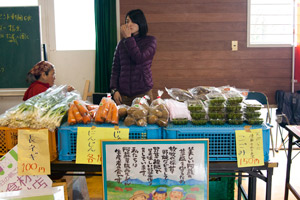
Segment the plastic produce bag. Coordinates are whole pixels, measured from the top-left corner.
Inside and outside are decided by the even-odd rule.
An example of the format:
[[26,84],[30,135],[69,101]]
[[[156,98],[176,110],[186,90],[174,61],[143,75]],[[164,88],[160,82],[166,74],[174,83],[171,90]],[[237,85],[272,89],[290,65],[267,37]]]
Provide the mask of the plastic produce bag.
[[95,115],[95,122],[98,123],[108,123],[117,124],[119,123],[118,108],[116,104],[111,98],[111,96],[109,92],[107,96],[108,97],[103,97],[99,105],[99,107]]
[[[76,91],[68,92],[67,87],[69,86],[63,85],[61,86],[54,86],[45,91],[8,110],[5,114],[5,122],[9,127],[14,128],[47,128],[51,131],[55,130],[56,127],[60,126],[62,119],[68,111],[68,104],[74,100],[80,98],[80,94]],[[2,126],[2,117],[0,123]]]
[[129,108],[131,107],[125,104],[120,104],[122,105],[118,105],[118,110],[119,120],[124,120],[126,118],[127,114],[128,107]]
[[[147,102],[147,98],[145,97],[141,98],[137,98],[133,101],[133,105],[127,110],[127,116],[124,121],[125,126],[137,125],[138,126],[146,126],[147,124],[147,117],[149,108],[149,104]],[[139,104],[134,104],[134,103],[138,103]]]
[[166,127],[168,124],[169,113],[164,101],[164,100],[161,99],[163,92],[164,91],[158,90],[158,95],[157,99],[153,100],[153,101],[150,106],[149,113],[149,114],[147,117],[147,122],[150,124],[156,124],[162,127]]
[[206,93],[207,95],[210,91],[208,87],[200,86],[195,87],[187,90],[192,94],[192,95],[194,99],[202,100],[203,101],[207,100]]
[[166,99],[165,102],[169,112],[170,121],[173,121],[173,119],[184,119],[191,120],[191,117],[190,112],[187,107],[186,103],[176,101],[172,99]]
[[191,93],[189,91],[177,88],[173,88],[169,89],[165,88],[165,89],[170,96],[174,99],[178,101],[182,101],[181,102],[191,99],[193,99],[193,97]]

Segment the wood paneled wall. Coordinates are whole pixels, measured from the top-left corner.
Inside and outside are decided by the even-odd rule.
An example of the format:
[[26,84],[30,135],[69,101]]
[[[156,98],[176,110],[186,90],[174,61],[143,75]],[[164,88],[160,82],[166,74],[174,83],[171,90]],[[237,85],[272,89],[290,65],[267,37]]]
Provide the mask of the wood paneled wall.
[[[247,48],[247,0],[120,0],[120,12],[121,24],[123,24],[126,13],[130,10],[139,8],[143,10],[146,16],[149,28],[149,35],[155,36],[157,40],[157,51],[153,63],[152,68],[154,83],[154,90],[168,88],[179,88],[186,89],[198,86],[219,86],[228,85],[253,91],[263,92],[268,96],[270,104],[275,104],[275,90],[291,91],[292,61],[292,48]],[[238,51],[231,51],[231,41],[238,40]],[[162,97],[169,97],[166,94]]]

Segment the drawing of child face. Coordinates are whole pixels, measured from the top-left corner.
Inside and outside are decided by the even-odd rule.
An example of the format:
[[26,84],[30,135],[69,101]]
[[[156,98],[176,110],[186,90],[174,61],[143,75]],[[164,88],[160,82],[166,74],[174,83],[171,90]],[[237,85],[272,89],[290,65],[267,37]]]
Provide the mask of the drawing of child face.
[[154,200],[165,200],[167,197],[166,193],[155,193],[153,196]]
[[183,193],[179,191],[172,191],[170,194],[170,200],[179,200],[183,197]]

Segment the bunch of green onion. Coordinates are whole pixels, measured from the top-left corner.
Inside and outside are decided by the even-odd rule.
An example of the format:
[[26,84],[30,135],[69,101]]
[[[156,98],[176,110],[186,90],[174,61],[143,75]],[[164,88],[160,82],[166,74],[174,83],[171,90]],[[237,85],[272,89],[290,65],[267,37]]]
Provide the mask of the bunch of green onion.
[[51,131],[55,130],[55,128],[60,126],[62,119],[66,114],[69,108],[69,104],[74,100],[80,98],[80,95],[76,92],[67,92],[67,85],[61,86],[54,86],[50,88],[46,91],[37,95],[18,105],[8,110],[0,116],[0,126],[7,126],[13,128],[37,128],[35,129],[43,128],[47,128]]

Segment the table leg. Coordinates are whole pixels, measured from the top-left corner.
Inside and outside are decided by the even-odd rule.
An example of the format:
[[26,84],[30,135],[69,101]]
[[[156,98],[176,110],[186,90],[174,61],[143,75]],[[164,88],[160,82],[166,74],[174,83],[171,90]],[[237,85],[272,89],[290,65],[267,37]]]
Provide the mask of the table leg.
[[241,190],[242,180],[242,176],[241,178],[242,173],[239,172],[238,175],[239,175],[238,178],[238,195],[237,200],[241,200]]
[[285,191],[285,195],[284,199],[287,200],[288,200],[288,195],[289,191],[288,187],[290,179],[290,175],[291,161],[292,148],[293,136],[290,130],[289,132],[289,142],[288,149],[287,166],[286,176]]
[[271,196],[272,182],[273,168],[271,167],[270,169],[268,166],[267,170],[267,174],[266,189],[266,200],[271,200]]
[[252,199],[255,200],[256,198],[256,186],[257,178],[255,177],[253,177],[252,186],[252,195],[253,193]]
[[248,199],[250,200],[254,199],[252,200],[256,199],[256,177],[252,176],[249,176],[248,191]]

